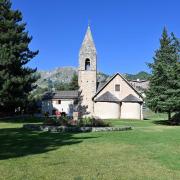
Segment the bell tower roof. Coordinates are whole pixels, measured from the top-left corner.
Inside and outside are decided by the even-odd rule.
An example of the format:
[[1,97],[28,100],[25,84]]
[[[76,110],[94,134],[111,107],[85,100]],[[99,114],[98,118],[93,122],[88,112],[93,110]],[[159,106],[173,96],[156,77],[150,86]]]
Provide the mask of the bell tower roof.
[[96,52],[96,49],[92,35],[90,26],[89,24],[83,41],[82,44],[80,51],[88,51],[88,50],[92,51],[92,50]]

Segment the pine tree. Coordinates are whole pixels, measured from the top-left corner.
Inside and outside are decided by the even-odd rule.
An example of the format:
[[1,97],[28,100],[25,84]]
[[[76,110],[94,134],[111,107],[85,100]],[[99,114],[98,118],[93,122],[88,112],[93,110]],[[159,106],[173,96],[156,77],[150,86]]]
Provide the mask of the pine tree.
[[171,116],[171,113],[177,110],[179,102],[177,98],[178,98],[179,95],[175,93],[180,91],[179,90],[179,85],[177,78],[179,78],[178,70],[179,50],[178,52],[179,46],[178,41],[173,36],[169,37],[166,28],[164,28],[161,39],[160,40],[160,48],[155,52],[154,63],[149,64],[149,68],[150,67],[152,71],[152,75],[150,78],[150,87],[148,91],[147,92],[147,104],[150,108],[151,109],[156,112],[167,112],[169,116],[168,116],[170,120]]
[[28,94],[34,87],[33,85],[37,78],[34,74],[37,70],[27,67],[27,63],[38,54],[38,51],[34,52],[30,50],[28,46],[32,39],[25,30],[26,24],[22,22],[22,15],[20,11],[11,9],[11,4],[10,0],[0,0],[0,112],[13,113],[16,107],[24,107],[27,101]]
[[172,46],[174,51],[174,55],[172,55],[174,60],[172,64],[169,66],[168,67],[168,72],[167,70],[168,76],[168,81],[167,79],[168,84],[168,88],[166,90],[164,94],[164,96],[166,99],[167,100],[162,103],[164,110],[169,110],[169,120],[171,117],[170,113],[173,112],[179,111],[180,113],[180,61],[179,63],[180,57],[179,53],[180,51],[180,44],[179,40],[175,37],[173,33],[171,34],[172,38]]
[[78,90],[79,89],[78,82],[78,78],[77,74],[74,74],[69,85],[69,89],[72,90]]

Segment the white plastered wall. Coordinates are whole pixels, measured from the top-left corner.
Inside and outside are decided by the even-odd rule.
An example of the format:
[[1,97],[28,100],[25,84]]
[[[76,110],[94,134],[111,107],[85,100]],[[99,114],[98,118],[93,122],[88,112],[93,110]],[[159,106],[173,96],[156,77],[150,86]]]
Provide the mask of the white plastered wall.
[[46,112],[50,112],[49,113],[51,116],[52,114],[53,109],[55,109],[59,111],[60,112],[66,112],[67,115],[72,116],[73,110],[73,106],[74,100],[70,99],[72,100],[68,99],[64,99],[62,100],[61,98],[61,104],[57,104],[56,101],[58,100],[47,100],[43,101],[42,106],[42,113]]
[[101,119],[118,119],[120,116],[120,105],[117,103],[100,102],[99,102],[94,103],[94,106],[95,116]]
[[125,102],[123,102],[121,108],[121,119],[141,119],[141,104],[137,103]]

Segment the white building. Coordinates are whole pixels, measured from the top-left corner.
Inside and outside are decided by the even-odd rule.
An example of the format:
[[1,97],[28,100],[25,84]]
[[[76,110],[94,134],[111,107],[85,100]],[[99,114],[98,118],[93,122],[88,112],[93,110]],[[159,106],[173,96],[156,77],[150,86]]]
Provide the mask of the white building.
[[59,92],[46,93],[44,97],[43,96],[42,107],[42,113],[48,112],[50,116],[51,115],[55,114],[56,111],[63,112],[65,112],[68,116],[72,116],[73,112],[75,109],[77,105],[78,93],[78,91],[57,91]]

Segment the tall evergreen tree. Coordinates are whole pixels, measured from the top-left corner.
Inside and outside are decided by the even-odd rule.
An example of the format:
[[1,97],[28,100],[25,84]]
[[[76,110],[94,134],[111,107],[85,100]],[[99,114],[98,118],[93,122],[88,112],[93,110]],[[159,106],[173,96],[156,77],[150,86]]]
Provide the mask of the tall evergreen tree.
[[180,54],[179,56],[180,50],[180,44],[179,40],[175,37],[173,33],[171,34],[172,40],[172,47],[174,51],[174,55],[172,55],[174,60],[170,66],[168,66],[167,75],[168,73],[168,81],[167,79],[168,84],[168,88],[166,88],[166,90],[164,94],[164,98],[167,100],[163,102],[162,105],[164,111],[168,110],[169,112],[169,119],[171,116],[171,112],[174,112],[179,111],[180,113],[180,60]]
[[78,82],[78,75],[74,73],[74,74],[69,85],[69,89],[72,90],[78,90],[79,89]]
[[27,100],[28,93],[35,87],[33,85],[37,78],[34,74],[36,71],[36,69],[32,69],[26,66],[28,62],[38,54],[38,51],[34,52],[29,49],[29,44],[32,39],[25,30],[26,24],[22,22],[22,15],[20,11],[11,9],[11,4],[10,0],[0,0],[0,111],[7,112],[14,112],[15,108],[24,106]]
[[168,116],[170,120],[171,117],[171,113],[177,110],[180,102],[178,99],[180,95],[176,93],[179,92],[179,84],[177,79],[179,78],[178,69],[179,65],[179,42],[172,34],[169,38],[166,28],[164,28],[161,39],[160,40],[160,47],[155,53],[154,62],[150,64],[149,65],[152,71],[152,75],[150,78],[150,87],[147,93],[147,104],[153,111],[158,112],[167,112],[169,116]]

